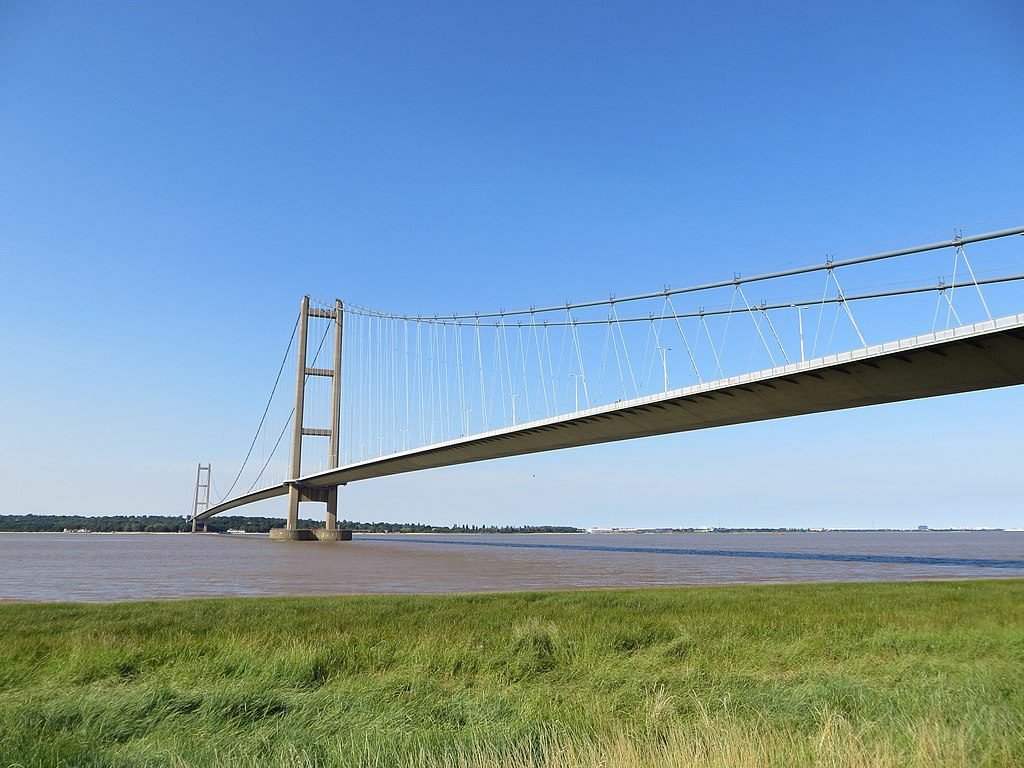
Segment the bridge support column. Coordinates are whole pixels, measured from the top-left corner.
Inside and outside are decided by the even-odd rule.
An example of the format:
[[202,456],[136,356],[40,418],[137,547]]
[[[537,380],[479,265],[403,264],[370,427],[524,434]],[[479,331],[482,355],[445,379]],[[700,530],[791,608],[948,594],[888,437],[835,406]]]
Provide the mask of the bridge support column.
[[[336,299],[334,311],[335,324],[334,328],[332,378],[330,439],[329,450],[329,465],[332,470],[339,466],[340,450],[340,430],[342,354],[344,310],[342,302]],[[326,520],[326,531],[337,531],[338,486],[328,488]]]
[[333,487],[328,489],[327,503],[326,522],[326,530],[333,530],[337,529],[338,488],[339,487]]
[[286,530],[298,530],[299,492],[294,486],[289,488],[289,496],[288,494],[289,503],[286,524]]
[[[309,296],[304,296],[301,303],[298,333],[297,356],[297,372],[290,473],[293,479],[301,476],[301,460],[304,417],[304,401],[307,358],[307,345],[309,310]],[[300,488],[292,484],[289,488],[289,503],[286,530],[294,531],[298,529],[298,516],[300,497]]]
[[[330,469],[339,467],[343,318],[343,303],[337,299],[333,310],[318,308],[310,309],[310,299],[306,295],[302,300],[299,320],[295,403],[290,471],[292,479],[288,484],[288,513],[285,528],[271,530],[271,538],[281,540],[351,540],[351,531],[339,531],[337,526],[338,488],[315,488],[302,486],[296,481],[302,476],[302,442],[304,436],[330,437],[328,457]],[[310,376],[331,376],[332,384],[330,429],[324,429],[319,426],[307,429],[304,423],[304,400],[306,380]],[[331,369],[310,367],[307,359],[308,327],[310,317],[334,320],[333,360]],[[305,501],[327,502],[326,529],[314,531],[299,528],[299,505]]]
[[[197,472],[193,506],[192,513],[192,533],[197,532],[197,522],[196,517],[200,512],[204,512],[211,507],[210,496],[212,484],[212,467],[210,464],[204,465],[200,462],[197,467]],[[204,519],[203,527],[204,533],[206,530],[206,523]]]

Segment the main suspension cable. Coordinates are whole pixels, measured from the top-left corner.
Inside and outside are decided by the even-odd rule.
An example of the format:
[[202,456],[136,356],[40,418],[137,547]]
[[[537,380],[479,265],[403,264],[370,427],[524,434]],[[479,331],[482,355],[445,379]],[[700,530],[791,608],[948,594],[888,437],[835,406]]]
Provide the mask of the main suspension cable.
[[[256,478],[250,486],[247,493],[252,492],[263,475],[275,454],[287,429],[295,415],[294,405],[267,459]],[[313,365],[315,366],[323,346],[325,340],[332,326],[327,325],[313,358]],[[308,372],[304,377],[304,384],[309,378]],[[304,366],[307,361],[303,361]]]
[[220,503],[230,496],[237,484],[251,456],[264,425],[277,389],[295,338],[300,319],[297,315],[290,338],[266,405],[258,426],[242,464],[231,485],[226,493],[220,497]]
[[446,322],[484,318],[507,318],[511,316],[530,315],[604,306],[611,304],[648,300],[660,297],[702,292],[722,288],[818,272],[948,248],[958,248],[967,244],[1024,234],[1023,226],[964,237],[959,236],[949,240],[840,260],[829,259],[824,263],[810,265],[745,277],[737,275],[730,279],[674,289],[666,288],[660,291],[623,297],[589,301],[547,307],[485,313],[457,314],[429,317],[386,313],[346,302],[346,310],[368,315],[421,322]]

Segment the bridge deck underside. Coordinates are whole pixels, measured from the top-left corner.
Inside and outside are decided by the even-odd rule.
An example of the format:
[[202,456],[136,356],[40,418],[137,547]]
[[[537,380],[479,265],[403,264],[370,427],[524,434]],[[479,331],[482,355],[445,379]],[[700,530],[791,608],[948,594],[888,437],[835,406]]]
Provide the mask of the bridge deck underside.
[[[378,477],[506,457],[630,439],[1016,385],[1024,383],[1024,314],[996,320],[687,388],[652,397],[628,401],[385,456],[301,478],[298,483],[312,487],[331,486]],[[287,493],[286,484],[216,505],[200,519],[241,505]]]

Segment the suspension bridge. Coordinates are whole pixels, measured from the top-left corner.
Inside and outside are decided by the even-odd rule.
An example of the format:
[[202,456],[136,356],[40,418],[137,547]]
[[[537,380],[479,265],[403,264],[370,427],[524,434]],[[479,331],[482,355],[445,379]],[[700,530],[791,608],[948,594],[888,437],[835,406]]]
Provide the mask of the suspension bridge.
[[[1024,384],[1024,233],[1021,227],[964,236],[841,259],[830,256],[815,263],[640,294],[542,307],[426,316],[385,312],[338,300],[328,304],[304,297],[256,432],[226,494],[213,501],[209,465],[199,465],[191,520],[194,528],[212,515],[273,497],[288,496],[287,526],[272,535],[286,539],[316,538],[298,525],[302,502],[327,503],[326,526],[316,534],[331,540],[351,536],[337,528],[339,489],[351,482],[440,467],[636,438]],[[292,356],[297,360],[294,393],[285,392],[285,374]]]

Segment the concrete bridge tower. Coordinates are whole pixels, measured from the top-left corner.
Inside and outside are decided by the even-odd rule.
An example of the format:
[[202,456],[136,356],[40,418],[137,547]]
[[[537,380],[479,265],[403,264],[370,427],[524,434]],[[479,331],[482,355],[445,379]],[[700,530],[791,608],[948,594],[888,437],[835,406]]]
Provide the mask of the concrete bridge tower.
[[[197,467],[197,472],[192,514],[192,532],[197,532],[197,522],[196,518],[201,512],[205,512],[210,506],[210,497],[212,481],[212,472],[211,465],[199,463]],[[207,525],[205,519],[203,522],[203,531],[207,532]]]
[[[288,514],[285,528],[271,530],[271,538],[278,540],[351,540],[351,531],[339,530],[337,525],[338,487],[316,488],[303,485],[298,480],[302,473],[302,449],[304,436],[329,438],[329,468],[335,469],[339,466],[340,442],[341,372],[344,314],[343,302],[336,299],[334,309],[311,308],[309,296],[304,296],[301,303],[298,332],[295,403],[290,471],[293,480],[288,482]],[[304,404],[307,379],[314,376],[331,378],[331,415],[329,428],[306,427],[304,423]],[[308,339],[309,321],[311,317],[333,320],[334,325],[332,357],[330,368],[308,367]],[[324,529],[305,529],[298,526],[300,502],[319,502],[327,504],[326,525]]]

